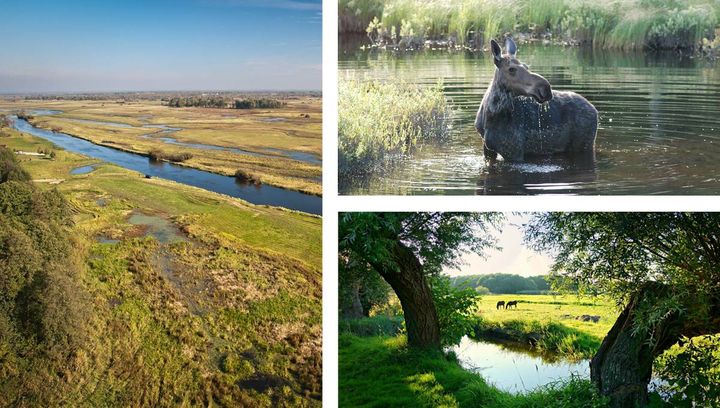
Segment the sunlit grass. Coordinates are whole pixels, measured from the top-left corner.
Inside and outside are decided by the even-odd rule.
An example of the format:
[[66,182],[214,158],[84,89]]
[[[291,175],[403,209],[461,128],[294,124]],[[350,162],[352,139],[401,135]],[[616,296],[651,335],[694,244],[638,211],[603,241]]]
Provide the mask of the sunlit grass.
[[[461,0],[457,1],[431,0],[388,0],[384,2],[384,8],[380,11],[375,1],[356,0],[351,3],[355,10],[365,10],[356,17],[366,25],[374,17],[378,17],[387,33],[394,29],[399,33],[401,26],[411,27],[413,35],[428,39],[453,36],[463,44],[471,31],[480,33],[486,41],[490,38],[497,38],[507,32],[515,33],[526,31],[542,32],[549,30],[556,37],[568,36],[572,39],[590,43],[599,47],[624,48],[668,48],[697,46],[705,36],[711,36],[713,30],[720,20],[720,3],[708,0],[616,0],[609,2],[595,2],[588,0]],[[346,1],[340,3],[340,8],[349,7]]]
[[[181,165],[231,176],[241,169],[263,183],[317,195],[321,194],[321,164],[299,161],[285,155],[280,151],[286,151],[312,154],[319,158],[322,152],[322,111],[320,98],[307,97],[287,100],[287,106],[279,109],[259,109],[247,110],[191,108],[171,108],[161,105],[159,101],[145,101],[122,104],[100,101],[38,101],[0,102],[4,108],[13,109],[43,108],[61,110],[62,114],[35,117],[32,123],[39,127],[59,131],[113,148],[146,155],[155,150],[160,150],[169,157],[178,157],[189,152],[193,157],[182,161]],[[218,146],[263,154],[260,156],[232,151],[174,145],[163,142],[160,137],[171,137],[180,142]],[[171,134],[157,134],[145,136],[161,130],[141,126],[145,124],[162,124],[183,129]],[[129,128],[82,121],[75,119],[126,124]]]
[[370,173],[374,169],[384,165],[386,160],[393,155],[407,153],[421,140],[442,138],[448,131],[447,117],[449,108],[440,86],[421,88],[412,84],[350,81],[341,81],[339,86],[338,130],[339,171],[341,180],[358,175]]
[[[65,368],[61,368],[66,395],[58,397],[82,402],[81,406],[276,406],[319,406],[321,368],[321,219],[276,208],[253,206],[236,199],[160,179],[145,179],[138,173],[58,149],[55,160],[18,156],[40,188],[49,188],[43,179],[61,180],[57,187],[71,204],[74,213],[72,230],[84,265],[77,273],[92,299],[93,308],[88,313],[93,336],[87,349],[72,350],[77,357]],[[132,237],[127,218],[132,210],[167,219],[187,236],[186,242],[162,244],[152,237]],[[53,148],[50,142],[14,131],[4,131],[0,142],[12,149],[32,150]],[[70,169],[95,162],[95,170],[85,175],[70,175]],[[116,243],[100,243],[97,238],[110,235],[120,240]]]
[[392,406],[417,407],[556,407],[603,407],[605,403],[598,395],[588,380],[569,379],[534,391],[527,394],[514,395],[489,385],[483,377],[462,369],[455,359],[438,352],[420,352],[407,349],[405,336],[389,337],[359,337],[349,334],[341,334],[339,342],[339,406],[366,407]]

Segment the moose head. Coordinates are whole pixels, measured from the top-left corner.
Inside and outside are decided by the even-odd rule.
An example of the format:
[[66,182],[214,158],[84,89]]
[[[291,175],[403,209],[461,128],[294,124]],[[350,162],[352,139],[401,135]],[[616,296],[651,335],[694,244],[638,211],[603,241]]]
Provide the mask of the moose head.
[[497,85],[508,91],[514,96],[524,96],[531,97],[539,103],[543,103],[551,100],[553,96],[550,83],[543,77],[530,71],[527,65],[519,61],[516,57],[517,47],[512,39],[506,38],[506,54],[502,54],[502,50],[499,44],[495,40],[491,40],[491,50],[493,55],[495,67],[497,67],[496,78]]

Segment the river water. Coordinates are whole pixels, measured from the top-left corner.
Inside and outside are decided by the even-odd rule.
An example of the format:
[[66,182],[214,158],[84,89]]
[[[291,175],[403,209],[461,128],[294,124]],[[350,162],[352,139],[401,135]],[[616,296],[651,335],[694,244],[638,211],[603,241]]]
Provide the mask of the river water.
[[452,107],[450,136],[440,143],[425,143],[390,168],[377,172],[366,179],[347,182],[340,186],[341,194],[383,194],[398,195],[421,194],[708,194],[720,194],[720,67],[715,63],[669,54],[626,53],[554,46],[526,45],[519,47],[518,58],[529,65],[531,70],[545,76],[556,90],[570,90],[583,94],[600,112],[596,159],[580,160],[553,158],[517,165],[500,161],[490,166],[484,159],[481,139],[474,128],[475,115],[495,68],[488,53],[434,51],[402,54],[360,50],[356,42],[339,51],[339,79],[381,80],[394,79],[422,85],[433,85],[442,79],[444,92]]
[[[50,141],[63,149],[78,153],[151,176],[166,179],[239,198],[254,204],[278,206],[318,215],[322,213],[322,198],[316,196],[266,185],[257,186],[253,184],[239,182],[235,178],[182,166],[170,163],[153,161],[144,156],[94,144],[88,141],[65,134],[37,128],[24,120],[15,118],[15,129]],[[36,115],[49,113],[34,111]]]
[[452,348],[461,366],[467,370],[480,374],[484,379],[498,388],[513,393],[524,393],[555,382],[568,380],[573,376],[584,378],[589,378],[589,360],[581,360],[577,362],[572,362],[560,359],[551,359],[538,353],[533,353],[526,348],[514,347],[510,344],[503,344],[471,339],[465,335],[459,345]]

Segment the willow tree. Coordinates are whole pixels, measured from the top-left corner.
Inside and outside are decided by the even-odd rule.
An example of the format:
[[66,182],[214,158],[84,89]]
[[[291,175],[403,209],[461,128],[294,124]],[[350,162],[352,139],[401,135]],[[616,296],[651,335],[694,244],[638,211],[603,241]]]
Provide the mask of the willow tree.
[[553,274],[577,285],[581,292],[608,295],[617,300],[622,311],[591,362],[591,378],[603,395],[610,396],[613,406],[621,407],[647,404],[647,387],[651,377],[653,360],[683,337],[720,333],[720,213],[550,213],[535,217],[527,229],[527,239],[539,250],[551,251],[555,256]]
[[460,260],[460,255],[470,251],[480,253],[495,242],[484,232],[500,218],[498,214],[456,213],[345,213],[340,215],[339,230],[339,254],[341,263],[348,266],[339,269],[341,274],[348,270],[379,274],[391,287],[400,301],[404,315],[409,346],[417,348],[440,348],[440,327],[437,312],[428,279],[440,273],[443,267],[458,267]]

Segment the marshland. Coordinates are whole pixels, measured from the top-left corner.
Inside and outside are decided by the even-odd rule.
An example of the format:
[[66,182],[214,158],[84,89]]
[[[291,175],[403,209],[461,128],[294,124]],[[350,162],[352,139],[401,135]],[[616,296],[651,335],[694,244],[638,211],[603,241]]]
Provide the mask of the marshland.
[[[716,61],[718,12],[715,2],[659,2],[621,1],[599,4],[575,1],[459,2],[411,1],[365,2],[340,2],[339,117],[340,193],[350,194],[717,194],[720,185],[715,177],[719,121],[715,108],[720,102],[720,73]],[[502,45],[507,34],[518,43],[517,58],[550,82],[554,90],[579,92],[599,110],[599,120],[594,157],[557,156],[533,158],[522,163],[485,160],[482,139],[473,126],[483,96],[495,73],[488,40],[496,37]]]

